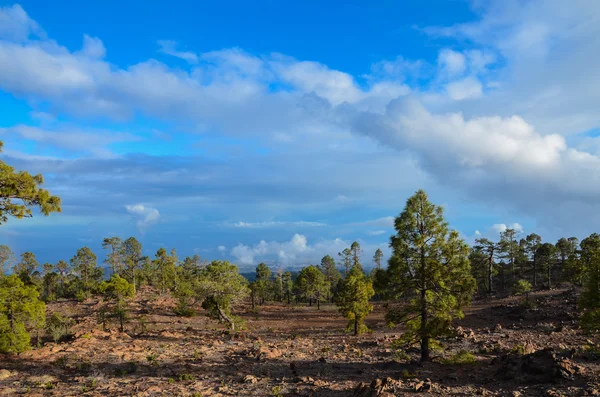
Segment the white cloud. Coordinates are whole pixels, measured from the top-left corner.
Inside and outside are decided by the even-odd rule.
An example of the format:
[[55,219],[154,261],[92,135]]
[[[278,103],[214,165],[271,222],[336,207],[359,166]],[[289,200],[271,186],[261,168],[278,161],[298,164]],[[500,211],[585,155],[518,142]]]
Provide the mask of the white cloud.
[[159,40],[158,43],[160,52],[169,55],[182,59],[189,63],[194,64],[198,63],[198,55],[192,52],[188,51],[181,51],[177,50],[177,42],[169,40]]
[[222,245],[221,245],[217,247],[217,249],[219,252],[224,253],[226,251],[226,247]]
[[[471,50],[460,52],[447,50],[439,61],[452,78],[434,73],[429,82],[412,90],[404,83],[407,73],[422,73],[424,63],[398,60],[375,64],[367,85],[359,85],[353,76],[319,63],[295,60],[281,55],[255,56],[234,48],[197,55],[201,62],[184,72],[152,59],[124,68],[98,58],[104,55],[99,43],[90,39],[86,56],[44,38],[41,31],[19,6],[0,8],[0,35],[8,38],[0,43],[0,88],[32,103],[50,103],[54,110],[76,115],[97,115],[119,119],[138,113],[157,119],[200,125],[204,131],[218,131],[223,134],[245,134],[256,141],[286,133],[302,151],[312,147],[333,148],[327,155],[339,160],[338,151],[357,145],[353,158],[365,158],[364,140],[349,137],[348,131],[357,132],[397,150],[396,157],[420,165],[428,174],[419,176],[418,183],[428,183],[430,175],[436,183],[469,194],[471,198],[500,202],[544,221],[557,223],[556,203],[577,209],[582,205],[597,206],[600,195],[600,157],[569,146],[564,136],[599,127],[600,78],[593,65],[599,61],[600,3],[580,1],[573,7],[557,0],[525,2],[492,1],[477,9],[479,21],[445,28],[429,29],[432,34],[464,38]],[[337,189],[344,182],[344,189],[326,191],[329,200],[344,191],[337,201],[359,203],[365,188],[382,189],[383,184],[367,179],[376,173],[366,172],[359,177],[336,183]],[[311,172],[315,178],[302,180],[306,187],[330,188],[326,183],[342,179],[343,172],[330,168],[325,172],[306,162],[301,172],[285,168],[293,176]],[[396,179],[391,171],[376,181]],[[564,216],[572,224],[585,217]],[[274,184],[285,180],[280,176],[269,181]],[[286,90],[272,90],[278,84],[286,86]],[[286,161],[286,152],[279,159],[279,166]],[[497,88],[491,92],[482,88],[493,85]]]
[[262,240],[257,244],[253,246],[248,246],[240,243],[232,249],[231,253],[241,265],[251,265],[261,261],[269,261],[287,265],[315,263],[328,253],[333,255],[349,245],[339,239],[331,241],[323,241],[309,246],[305,235],[296,234],[287,242],[266,241]]
[[360,222],[353,222],[348,225],[357,228],[370,227],[393,228],[395,219],[393,216],[386,216],[388,217],[383,217],[371,220],[364,221]]
[[91,58],[99,58],[97,59],[103,58],[106,54],[106,50],[103,43],[100,39],[95,37],[91,37],[87,35],[84,35],[83,47],[81,53]]
[[371,230],[373,231],[368,231],[367,234],[373,236],[377,236],[385,234],[387,232],[384,230]]
[[508,229],[512,229],[519,233],[523,233],[523,227],[518,223],[513,223],[507,226],[508,225],[501,223],[503,224],[496,224],[492,225],[490,229],[498,235],[498,234],[502,233]]
[[448,77],[453,77],[458,75],[462,75],[466,70],[467,64],[465,57],[462,53],[458,52],[449,49],[445,49],[440,52],[438,58],[438,63],[442,71],[442,73]]
[[159,211],[155,208],[149,207],[142,204],[135,204],[131,205],[126,205],[125,208],[129,214],[133,215],[136,220],[136,224],[141,233],[149,227],[159,221],[160,215]]
[[0,128],[0,134],[5,140],[17,135],[19,140],[26,140],[38,143],[43,144],[47,147],[52,147],[65,150],[79,154],[91,154],[95,156],[106,157],[114,156],[107,146],[114,143],[139,141],[140,138],[128,133],[89,129],[90,130],[83,130],[66,125],[58,125],[54,125],[52,129],[45,129],[33,126],[23,125],[18,125],[7,128]]
[[0,7],[0,39],[7,39],[17,41],[24,41],[28,39],[30,35],[44,36],[44,32],[35,21],[30,18],[20,5],[16,4],[8,7]]
[[473,99],[481,97],[483,95],[482,84],[477,78],[473,77],[468,77],[461,80],[455,81],[448,83],[446,87],[448,95],[451,99],[458,101],[468,99]]
[[319,227],[328,226],[324,223],[318,222],[299,221],[291,222],[272,221],[256,222],[244,222],[240,221],[233,224],[234,227],[239,228],[260,228],[283,227],[289,226],[302,227]]

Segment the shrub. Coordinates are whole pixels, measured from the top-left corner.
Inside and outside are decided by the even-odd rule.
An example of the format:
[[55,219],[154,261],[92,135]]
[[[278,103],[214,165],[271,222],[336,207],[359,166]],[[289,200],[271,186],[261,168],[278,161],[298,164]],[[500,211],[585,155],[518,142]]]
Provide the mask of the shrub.
[[66,337],[71,335],[71,328],[73,324],[73,320],[67,317],[59,315],[58,313],[54,313],[50,319],[47,326],[47,331],[52,337],[55,342],[58,342],[62,339]]
[[443,361],[444,364],[474,364],[475,362],[475,358],[473,354],[467,351],[462,350],[458,352],[452,356],[445,359]]

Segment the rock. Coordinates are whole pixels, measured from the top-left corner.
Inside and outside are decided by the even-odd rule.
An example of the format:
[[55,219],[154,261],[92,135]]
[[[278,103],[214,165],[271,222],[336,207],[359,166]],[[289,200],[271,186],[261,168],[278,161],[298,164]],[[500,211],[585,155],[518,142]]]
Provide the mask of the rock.
[[524,355],[510,354],[505,355],[500,358],[500,367],[497,371],[495,377],[501,380],[515,380],[530,383],[543,383],[552,382],[558,379],[562,379],[573,380],[575,375],[581,372],[581,368],[570,360],[558,357],[552,349],[544,349],[533,353]]
[[258,382],[258,378],[252,375],[245,375],[243,379],[243,383],[252,384],[254,384]]
[[3,380],[8,378],[14,375],[16,375],[15,374],[5,369],[1,369],[0,372],[0,380]]
[[431,390],[432,386],[431,381],[429,380],[425,381],[419,381],[414,387],[414,391],[419,392],[425,392]]

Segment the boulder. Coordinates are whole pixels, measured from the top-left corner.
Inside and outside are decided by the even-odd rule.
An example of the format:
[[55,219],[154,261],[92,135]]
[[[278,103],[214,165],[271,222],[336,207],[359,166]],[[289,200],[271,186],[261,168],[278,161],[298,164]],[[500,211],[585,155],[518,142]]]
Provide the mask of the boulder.
[[544,349],[526,355],[510,354],[502,356],[499,361],[500,365],[495,375],[498,380],[514,380],[526,383],[547,383],[562,379],[573,380],[575,375],[581,372],[582,368],[568,359],[559,357],[552,349]]

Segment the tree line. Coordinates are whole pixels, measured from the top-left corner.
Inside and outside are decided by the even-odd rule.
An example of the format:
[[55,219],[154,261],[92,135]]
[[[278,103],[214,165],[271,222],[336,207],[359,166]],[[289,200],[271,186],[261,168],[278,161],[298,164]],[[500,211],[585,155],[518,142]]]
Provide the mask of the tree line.
[[[338,254],[338,262],[327,254],[318,265],[309,265],[296,274],[280,269],[274,274],[265,263],[258,264],[255,279],[251,284],[240,274],[237,266],[226,261],[205,262],[196,255],[179,260],[175,250],[159,249],[153,258],[142,256],[142,244],[134,236],[122,241],[119,237],[105,238],[102,244],[106,252],[105,264],[112,270],[110,280],[103,280],[103,270],[91,249],[83,247],[69,260],[40,266],[32,252],[24,252],[17,261],[8,246],[0,247],[0,352],[19,352],[29,348],[32,332],[40,339],[40,332],[46,325],[56,341],[69,325],[69,319],[54,315],[46,322],[45,303],[62,298],[85,300],[93,296],[102,296],[105,303],[97,317],[102,326],[115,320],[122,332],[128,317],[127,304],[141,286],[147,285],[164,294],[172,294],[177,300],[175,314],[193,316],[200,305],[206,315],[226,324],[234,331],[241,321],[234,314],[234,308],[247,300],[255,311],[257,306],[271,299],[293,305],[303,302],[319,310],[322,302],[333,302],[348,320],[348,329],[356,335],[366,330],[364,320],[373,309],[372,300],[389,300],[389,308],[386,318],[390,325],[404,325],[400,344],[420,346],[422,362],[430,360],[430,351],[440,345],[438,339],[452,331],[452,320],[463,317],[463,309],[474,296],[494,293],[498,284],[500,291],[525,293],[544,284],[549,287],[558,281],[568,281],[583,288],[580,301],[582,327],[589,331],[597,331],[600,326],[600,235],[595,233],[579,242],[576,238],[561,238],[553,245],[534,233],[520,239],[515,229],[506,229],[496,242],[480,237],[471,249],[457,231],[450,229],[444,217],[443,208],[430,202],[426,193],[420,190],[407,200],[405,208],[394,220],[395,233],[390,239],[391,256],[386,267],[382,266],[383,253],[378,249],[373,256],[374,270],[367,275],[361,262],[362,250],[359,243],[355,242]],[[60,211],[60,199],[40,187],[44,178],[17,171],[0,161],[0,223],[10,216],[20,218],[32,216],[31,207],[38,207],[43,215]],[[4,274],[12,266],[12,275]]]

